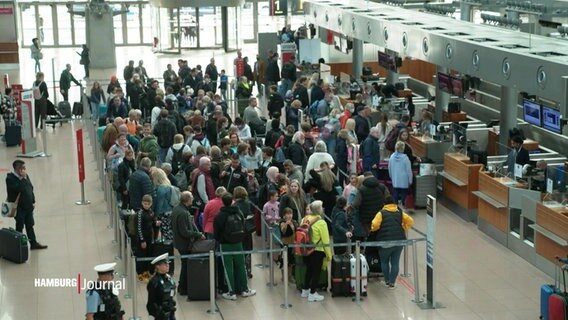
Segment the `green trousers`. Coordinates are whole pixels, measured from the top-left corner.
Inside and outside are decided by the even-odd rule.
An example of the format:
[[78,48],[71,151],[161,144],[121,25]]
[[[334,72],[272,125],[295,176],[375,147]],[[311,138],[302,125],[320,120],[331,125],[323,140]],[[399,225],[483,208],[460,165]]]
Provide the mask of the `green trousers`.
[[[240,293],[248,290],[247,281],[247,276],[245,264],[245,259],[243,254],[239,254],[235,255],[223,255],[223,262],[225,269],[226,277],[228,278],[229,286],[229,291],[236,293]],[[223,253],[228,252],[234,252],[243,251],[243,247],[242,243],[230,244],[221,244],[221,249]]]

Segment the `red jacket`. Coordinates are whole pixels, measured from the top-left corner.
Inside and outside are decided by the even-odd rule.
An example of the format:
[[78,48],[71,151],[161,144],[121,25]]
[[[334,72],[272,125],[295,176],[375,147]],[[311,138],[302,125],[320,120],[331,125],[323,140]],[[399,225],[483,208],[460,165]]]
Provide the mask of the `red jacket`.
[[343,115],[341,116],[339,120],[341,129],[344,129],[346,124],[347,120],[351,118],[352,114],[352,113],[347,110],[345,110]]

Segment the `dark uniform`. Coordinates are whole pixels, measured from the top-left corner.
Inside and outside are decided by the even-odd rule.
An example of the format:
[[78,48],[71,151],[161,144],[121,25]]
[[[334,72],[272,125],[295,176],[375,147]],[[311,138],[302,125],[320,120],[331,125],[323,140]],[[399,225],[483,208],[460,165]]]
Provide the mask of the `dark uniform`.
[[121,308],[121,304],[117,295],[115,295],[109,287],[105,289],[95,289],[87,291],[87,305],[91,301],[98,301],[96,311],[94,314],[94,320],[119,320],[123,319],[124,312]]
[[176,303],[173,298],[175,295],[176,284],[169,274],[161,274],[157,272],[150,280],[147,286],[148,296],[147,309],[150,315],[154,316],[155,320],[175,320]]

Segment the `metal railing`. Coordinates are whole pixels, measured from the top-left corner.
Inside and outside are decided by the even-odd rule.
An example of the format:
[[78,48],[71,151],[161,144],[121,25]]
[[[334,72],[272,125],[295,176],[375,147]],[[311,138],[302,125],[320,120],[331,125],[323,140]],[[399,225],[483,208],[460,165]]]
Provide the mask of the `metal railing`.
[[[95,124],[86,117],[85,122],[96,161],[107,206],[106,210],[109,217],[107,228],[113,230],[113,242],[116,246],[115,260],[119,261],[117,274],[126,279],[127,284],[124,298],[132,301],[131,319],[140,319],[138,307],[136,263],[142,261],[151,261],[155,257],[137,258],[134,253],[131,240],[126,231],[118,206],[116,193],[113,189],[111,177],[106,167],[105,155],[100,148],[100,144],[97,140]],[[269,268],[267,286],[272,289],[277,287],[274,278],[274,255],[282,255],[283,263],[283,299],[281,307],[286,309],[292,307],[289,301],[289,262],[288,248],[305,247],[319,248],[330,247],[330,248],[352,246],[348,243],[303,245],[291,244],[285,245],[277,233],[275,227],[268,224],[259,207],[252,203],[250,205],[261,213],[262,228],[261,237],[263,241],[261,249],[245,250],[234,252],[219,252],[211,251],[207,253],[176,255],[170,258],[190,259],[207,257],[209,261],[210,275],[210,304],[207,312],[213,314],[217,313],[215,282],[216,257],[231,255],[260,254],[262,258],[262,268]],[[420,295],[417,249],[418,242],[426,241],[425,234],[419,230],[413,228],[420,236],[420,238],[397,241],[355,242],[356,286],[354,302],[361,303],[361,247],[380,247],[403,246],[407,252],[406,247],[411,246],[414,277],[414,297],[413,302],[418,303],[422,302]],[[408,261],[405,253],[403,264],[404,268],[403,276],[406,272]],[[278,248],[273,247],[278,243]],[[325,216],[326,220],[330,218]]]

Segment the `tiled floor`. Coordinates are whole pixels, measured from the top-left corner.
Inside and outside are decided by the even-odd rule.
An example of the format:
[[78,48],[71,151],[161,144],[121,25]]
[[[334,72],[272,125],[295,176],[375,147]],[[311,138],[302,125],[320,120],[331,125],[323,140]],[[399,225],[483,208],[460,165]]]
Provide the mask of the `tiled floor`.
[[[331,298],[327,293],[324,303],[310,303],[301,299],[290,285],[290,299],[293,308],[286,310],[280,308],[283,298],[283,287],[276,275],[278,287],[267,288],[268,273],[256,268],[250,286],[259,291],[255,297],[230,302],[219,300],[218,304],[224,319],[420,319],[537,319],[539,315],[539,285],[552,281],[547,276],[510,251],[478,231],[475,225],[465,222],[443,207],[439,206],[436,241],[437,298],[446,308],[434,310],[422,310],[413,303],[411,291],[401,284],[393,291],[384,289],[375,280],[370,283],[369,296],[358,305],[347,298]],[[96,276],[92,268],[95,264],[113,261],[118,247],[112,243],[113,232],[107,228],[108,219],[94,159],[87,139],[86,146],[86,194],[92,205],[78,207],[74,202],[80,198],[74,137],[74,130],[83,125],[79,120],[52,131],[48,129],[47,135],[50,158],[26,159],[30,177],[35,186],[37,200],[36,227],[39,240],[50,246],[48,250],[32,251],[28,262],[20,266],[0,259],[0,320],[52,320],[83,319],[85,312],[85,296],[77,294],[75,288],[34,288],[34,279],[39,277],[60,278],[76,277],[78,273],[92,281]],[[124,61],[140,54],[145,57],[149,74],[161,73],[162,66],[178,59],[172,55],[158,57],[155,63],[150,62],[154,57],[148,49],[130,48],[118,55],[120,70]],[[190,302],[178,300],[177,319],[220,319],[221,315],[207,315],[208,302]],[[3,176],[10,167],[19,149],[0,146],[0,172]],[[141,319],[149,319],[145,309],[146,291],[142,283],[136,285],[138,314]],[[422,242],[418,248],[420,292],[425,293],[425,246]],[[425,213],[419,210],[414,216],[418,229],[425,230]],[[193,60],[206,64],[210,53],[206,52],[192,52]],[[124,292],[120,294],[129,318],[132,314],[132,300],[124,297]],[[230,65],[234,54],[220,57],[217,53],[219,66]],[[13,220],[0,219],[0,227],[14,226]],[[25,81],[30,82],[29,71],[21,75]],[[0,186],[0,196],[6,194],[3,182]],[[31,65],[25,62],[22,70],[30,70]],[[248,55],[252,56],[255,49],[251,46]],[[414,283],[412,277],[405,280],[410,284]],[[66,56],[75,58],[72,52]],[[176,267],[179,273],[179,260]]]

